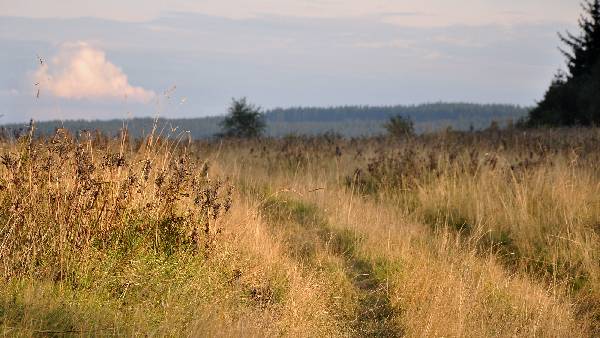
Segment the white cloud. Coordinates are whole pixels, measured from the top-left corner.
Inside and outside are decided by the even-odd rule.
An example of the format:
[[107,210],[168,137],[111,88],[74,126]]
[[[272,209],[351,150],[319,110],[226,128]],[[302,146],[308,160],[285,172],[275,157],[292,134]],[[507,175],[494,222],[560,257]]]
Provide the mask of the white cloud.
[[155,96],[154,92],[140,87],[136,87],[129,84],[127,75],[119,68],[106,59],[106,53],[83,42],[67,43],[62,45],[57,55],[49,62],[44,62],[34,74],[34,80],[44,96],[47,92],[56,97],[72,99],[81,99],[85,98],[94,99],[125,99],[140,102],[148,102]]

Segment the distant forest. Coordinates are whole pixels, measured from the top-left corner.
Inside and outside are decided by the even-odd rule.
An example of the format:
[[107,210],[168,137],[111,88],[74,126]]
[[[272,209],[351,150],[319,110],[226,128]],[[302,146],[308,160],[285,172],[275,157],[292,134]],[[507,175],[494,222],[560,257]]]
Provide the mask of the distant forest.
[[[526,117],[530,109],[520,106],[495,104],[447,103],[434,103],[408,106],[347,106],[323,108],[313,107],[279,108],[267,111],[263,114],[267,125],[266,135],[276,137],[293,134],[302,135],[316,135],[331,132],[347,137],[373,136],[383,134],[385,130],[382,125],[393,116],[404,116],[413,120],[417,132],[433,131],[450,127],[455,130],[483,129],[489,127],[494,120],[501,126]],[[136,118],[127,120],[75,120],[36,122],[36,134],[49,134],[62,127],[75,132],[83,130],[100,130],[109,134],[117,134],[125,125],[133,136],[137,137],[149,134],[152,131],[155,119],[151,118]],[[165,135],[176,135],[184,131],[189,132],[193,139],[211,138],[220,131],[220,122],[224,120],[222,116],[209,117],[182,119],[158,119],[158,131]],[[2,126],[10,133],[24,129],[24,124],[10,124]]]

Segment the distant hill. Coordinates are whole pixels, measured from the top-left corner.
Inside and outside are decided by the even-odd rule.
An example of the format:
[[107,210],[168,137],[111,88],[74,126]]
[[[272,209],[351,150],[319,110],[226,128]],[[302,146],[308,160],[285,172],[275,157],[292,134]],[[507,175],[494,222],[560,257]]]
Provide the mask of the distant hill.
[[448,127],[458,130],[481,129],[488,127],[492,121],[496,121],[503,125],[510,121],[515,122],[528,114],[529,108],[514,105],[494,104],[448,103],[431,103],[422,105],[400,106],[347,106],[324,108],[313,107],[281,108],[268,111],[266,115],[269,126],[269,133],[273,135],[285,135],[297,129],[297,133],[304,134],[322,133],[331,130],[347,136],[362,136],[379,134],[385,132],[381,125],[391,117],[398,115],[409,117],[414,121],[417,132],[430,131]]
[[[349,137],[378,135],[384,132],[382,124],[393,116],[400,115],[409,117],[414,121],[417,132],[431,131],[443,128],[451,127],[456,130],[481,129],[489,126],[493,120],[502,125],[528,115],[529,109],[522,106],[495,104],[445,103],[432,103],[409,106],[347,106],[323,108],[313,107],[279,108],[264,112],[267,123],[267,135],[277,137],[290,134],[313,135],[334,132]],[[64,127],[74,132],[82,130],[101,130],[110,134],[116,134],[125,124],[132,135],[136,137],[146,135],[152,131],[154,124],[154,118],[135,118],[128,120],[74,120],[37,122],[37,134],[52,134],[56,128]],[[219,124],[223,118],[222,116],[182,119],[158,119],[158,132],[173,135],[185,130],[190,132],[191,136],[196,139],[213,137],[220,129]],[[22,129],[24,124],[11,124],[2,126],[11,131]]]

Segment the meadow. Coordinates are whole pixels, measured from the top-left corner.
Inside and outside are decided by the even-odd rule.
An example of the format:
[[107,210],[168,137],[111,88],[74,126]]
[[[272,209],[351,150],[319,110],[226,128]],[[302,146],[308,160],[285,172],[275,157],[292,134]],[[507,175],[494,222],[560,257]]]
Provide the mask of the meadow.
[[443,131],[399,138],[378,137],[349,139],[330,134],[317,137],[291,136],[277,139],[193,141],[186,133],[158,128],[143,139],[130,138],[125,130],[115,139],[98,133],[58,131],[52,136],[37,137],[34,126],[19,135],[4,135],[0,143],[0,330],[3,336],[213,336],[550,337],[599,337],[600,331],[600,129],[491,130],[470,132]]

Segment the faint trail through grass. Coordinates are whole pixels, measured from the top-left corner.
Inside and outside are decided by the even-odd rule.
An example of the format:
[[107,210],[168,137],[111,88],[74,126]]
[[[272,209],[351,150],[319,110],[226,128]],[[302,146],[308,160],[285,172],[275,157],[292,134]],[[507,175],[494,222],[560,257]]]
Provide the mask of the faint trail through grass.
[[362,254],[360,248],[363,236],[347,229],[339,229],[330,225],[321,211],[315,205],[300,200],[277,198],[271,198],[264,205],[261,211],[274,231],[282,231],[287,242],[287,248],[289,255],[310,268],[317,269],[316,257],[323,253],[341,262],[345,277],[353,289],[354,312],[349,320],[352,326],[352,333],[359,336],[395,337],[402,336],[402,330],[393,319],[396,314],[392,306],[387,292],[385,280],[385,268],[389,262],[382,260],[375,260]]

